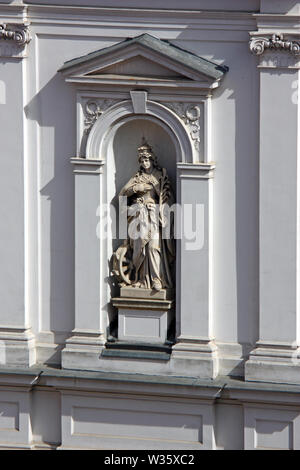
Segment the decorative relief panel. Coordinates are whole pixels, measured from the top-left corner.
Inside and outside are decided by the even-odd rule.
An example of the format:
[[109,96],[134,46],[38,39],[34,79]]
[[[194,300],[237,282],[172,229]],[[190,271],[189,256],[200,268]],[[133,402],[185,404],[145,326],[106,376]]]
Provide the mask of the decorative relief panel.
[[192,140],[193,140],[194,146],[196,150],[200,150],[201,135],[201,131],[200,120],[201,110],[200,105],[196,105],[192,103],[174,102],[176,103],[163,103],[168,107],[174,111],[178,116],[185,124],[188,128],[189,133]]
[[84,133],[88,135],[92,127],[97,120],[103,113],[107,109],[117,102],[116,100],[110,99],[96,99],[90,98],[83,103],[84,125]]
[[245,450],[299,450],[299,439],[295,437],[299,435],[300,416],[298,410],[292,409],[288,410],[283,408],[272,408],[268,406],[264,409],[250,406],[245,406],[244,410],[245,430]]

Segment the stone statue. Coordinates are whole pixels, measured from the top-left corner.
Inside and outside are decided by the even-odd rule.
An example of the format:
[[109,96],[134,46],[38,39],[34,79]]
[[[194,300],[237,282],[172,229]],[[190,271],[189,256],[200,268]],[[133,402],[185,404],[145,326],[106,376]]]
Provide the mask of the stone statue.
[[151,147],[144,141],[138,149],[138,160],[140,169],[128,182],[123,188],[119,195],[127,198],[128,239],[116,250],[113,256],[113,272],[117,278],[120,286],[129,286],[137,288],[152,289],[159,291],[163,289],[172,288],[172,280],[171,267],[175,257],[175,248],[173,228],[173,221],[170,216],[170,211],[166,210],[173,202],[172,191],[166,169],[162,169],[158,166],[156,157],[153,152]]

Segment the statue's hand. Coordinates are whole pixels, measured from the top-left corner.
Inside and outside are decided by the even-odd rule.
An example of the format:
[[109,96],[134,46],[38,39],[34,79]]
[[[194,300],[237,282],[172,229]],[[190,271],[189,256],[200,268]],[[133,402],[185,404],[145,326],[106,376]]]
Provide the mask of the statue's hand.
[[134,185],[133,189],[135,193],[145,193],[153,188],[152,187],[150,184],[145,183],[141,183],[139,184]]

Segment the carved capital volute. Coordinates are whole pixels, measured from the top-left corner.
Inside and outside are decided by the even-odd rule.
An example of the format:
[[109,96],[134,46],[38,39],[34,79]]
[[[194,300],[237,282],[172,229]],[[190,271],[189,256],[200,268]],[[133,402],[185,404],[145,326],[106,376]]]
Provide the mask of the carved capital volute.
[[20,46],[23,46],[29,42],[31,38],[29,32],[28,27],[27,25],[7,24],[3,24],[1,25],[0,26],[0,40],[6,40],[11,41]]
[[279,51],[286,51],[296,56],[300,54],[300,43],[296,41],[286,39],[283,34],[273,34],[269,37],[266,36],[262,37],[255,36],[251,38],[249,44],[250,50],[253,54],[258,55],[263,54],[266,50]]
[[26,24],[0,24],[0,57],[18,58],[22,58],[26,56],[27,49],[27,45],[31,39],[29,32],[28,25]]

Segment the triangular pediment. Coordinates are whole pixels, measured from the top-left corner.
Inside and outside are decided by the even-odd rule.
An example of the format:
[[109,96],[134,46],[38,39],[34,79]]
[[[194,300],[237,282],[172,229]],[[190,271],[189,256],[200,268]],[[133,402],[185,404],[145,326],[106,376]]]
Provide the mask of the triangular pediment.
[[206,83],[207,85],[220,80],[227,70],[227,67],[219,65],[182,49],[167,41],[163,41],[148,34],[138,36],[74,59],[65,63],[60,70],[68,81],[82,82],[109,83],[116,81],[121,84],[134,79],[138,82],[145,83],[149,82],[154,83],[184,82]]
[[136,77],[171,78],[178,79],[187,78],[182,74],[163,66],[160,64],[142,56],[141,54],[126,60],[122,60],[112,65],[106,67],[100,68],[94,71],[87,74],[89,76],[99,76],[106,75],[125,76],[129,77],[131,76]]

